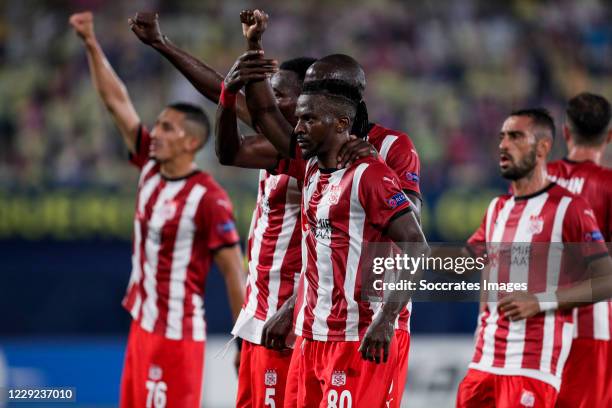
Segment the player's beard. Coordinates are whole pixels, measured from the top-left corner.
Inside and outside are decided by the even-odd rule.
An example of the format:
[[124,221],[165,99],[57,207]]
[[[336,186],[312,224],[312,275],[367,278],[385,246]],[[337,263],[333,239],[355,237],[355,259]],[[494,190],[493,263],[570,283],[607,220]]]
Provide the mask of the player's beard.
[[317,145],[305,152],[303,152],[303,158],[306,160],[308,160],[318,155],[318,154],[321,149],[323,142],[321,142],[317,144]]
[[501,176],[509,180],[515,181],[524,178],[534,170],[536,165],[536,148],[535,146],[515,165],[511,165],[505,168],[500,168]]

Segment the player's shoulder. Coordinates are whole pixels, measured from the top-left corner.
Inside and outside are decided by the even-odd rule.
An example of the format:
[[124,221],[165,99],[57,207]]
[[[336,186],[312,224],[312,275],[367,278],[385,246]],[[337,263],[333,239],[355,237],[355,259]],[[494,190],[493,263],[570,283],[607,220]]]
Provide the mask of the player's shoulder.
[[228,195],[225,189],[209,174],[203,171],[199,170],[195,176],[194,186],[198,186],[205,189],[205,193],[202,199],[206,201],[213,199],[221,198],[224,199],[228,199]]
[[355,161],[351,166],[349,170],[357,172],[361,167],[362,175],[362,179],[366,179],[369,183],[376,182],[380,182],[385,177],[397,179],[397,175],[390,168],[387,164],[380,159],[369,156]]
[[410,146],[411,148],[415,147],[409,135],[405,132],[388,128],[385,127],[379,124],[375,123],[368,134],[368,138],[371,143],[378,142],[382,144],[387,137],[390,141],[392,140],[394,144]]

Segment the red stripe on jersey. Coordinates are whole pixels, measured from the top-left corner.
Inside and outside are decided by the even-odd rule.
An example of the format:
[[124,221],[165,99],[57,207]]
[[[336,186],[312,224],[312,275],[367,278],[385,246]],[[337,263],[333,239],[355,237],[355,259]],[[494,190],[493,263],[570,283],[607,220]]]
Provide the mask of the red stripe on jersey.
[[[302,327],[302,333],[312,333],[312,329],[314,322],[314,310],[318,301],[317,297],[318,285],[318,274],[307,274],[305,277],[307,285],[305,294],[306,298],[306,304],[304,310],[304,321]],[[306,211],[316,213],[318,207],[321,201],[324,184],[317,182],[314,193],[310,195],[310,200],[306,201],[306,197],[304,197],[304,206],[308,206]],[[317,270],[317,255],[316,251],[307,251],[306,268],[312,270]],[[316,239],[312,233],[307,233],[306,240],[306,246],[316,248]],[[312,228],[308,224],[306,228]]]
[[[187,181],[185,185],[175,196],[172,200],[176,208],[174,216],[170,219],[166,220],[161,232],[159,252],[168,254],[168,256],[158,258],[157,271],[156,277],[157,285],[156,291],[163,294],[170,292],[170,272],[163,272],[172,270],[172,265],[174,254],[175,243],[178,231],[179,224],[186,202],[187,196],[191,189],[195,183],[195,178],[191,177]],[[159,333],[165,329],[168,313],[168,301],[161,296],[157,298],[158,317],[155,323],[154,332]]]
[[[334,186],[331,188],[338,188],[342,191],[342,195],[338,197],[338,204],[330,206],[329,219],[342,219],[345,224],[337,224],[331,234],[331,244],[333,249],[331,260],[331,265],[333,273],[333,287],[331,301],[331,312],[327,320],[327,324],[329,331],[329,335],[340,335],[346,331],[346,325],[348,308],[348,304],[344,294],[346,268],[348,256],[349,246],[343,244],[342,234],[349,234],[349,225],[350,217],[346,218],[346,214],[350,214],[351,194],[351,189],[353,181],[353,172],[346,172],[340,181],[338,187]],[[321,174],[321,180],[325,180],[325,186],[329,189],[329,174]]]
[[[542,356],[545,318],[545,314],[539,314],[525,321],[525,341],[522,367],[529,369],[540,369],[540,363]],[[548,246],[535,245],[530,247],[530,269],[538,271],[548,271]],[[528,285],[530,292],[545,292],[547,288],[546,273],[528,273]],[[555,211],[559,203],[559,197],[551,196],[544,204],[540,212],[541,214]],[[545,223],[541,232],[535,236],[532,240],[539,241],[537,235],[544,237],[552,237],[553,223]]]
[[[612,169],[600,166],[590,161],[576,162],[565,159],[548,163],[547,170],[550,178],[571,192],[579,195],[585,199],[593,210],[601,232],[606,242],[610,242],[612,238],[612,186],[609,182],[612,177]],[[610,311],[612,307],[612,301],[608,301],[606,305],[602,303],[596,305],[586,305],[576,309],[575,334],[578,338],[608,340],[612,339],[612,315]]]
[[140,263],[141,279],[139,283],[140,295],[141,302],[138,314],[138,319],[142,318],[142,309],[147,297],[144,286],[145,274],[146,252],[146,245],[148,237],[148,225],[147,220],[151,219],[151,214],[154,206],[157,201],[160,194],[166,184],[165,180],[161,179],[159,183],[155,188],[149,199],[144,205],[144,209],[141,214],[138,209],[136,216],[140,225],[141,242],[140,251]]
[[[506,339],[508,335],[509,324],[509,320],[500,314],[497,323],[498,326],[495,335],[495,349],[493,366],[498,367],[503,367],[505,363],[506,350],[507,344]],[[506,243],[510,243],[514,242],[515,237],[518,225],[526,205],[526,201],[515,202],[504,228],[502,242]],[[510,279],[511,252],[513,248],[504,245],[499,261],[498,283],[508,283]]]

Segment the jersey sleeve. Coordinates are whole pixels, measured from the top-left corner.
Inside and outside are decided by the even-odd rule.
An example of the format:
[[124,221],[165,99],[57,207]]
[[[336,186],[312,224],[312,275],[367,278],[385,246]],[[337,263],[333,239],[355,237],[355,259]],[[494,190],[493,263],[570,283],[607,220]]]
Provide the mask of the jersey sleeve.
[[584,258],[587,263],[600,257],[608,255],[603,236],[598,226],[594,212],[586,202],[581,197],[574,197],[568,206],[566,214],[564,218],[562,236],[564,243],[583,243],[579,247],[580,255]]
[[239,236],[236,227],[232,204],[226,194],[222,191],[213,191],[205,194],[200,204],[198,221],[202,228],[202,232],[204,235],[206,244],[209,250],[214,251],[227,247],[235,245],[239,243]]
[[366,219],[376,227],[382,230],[386,229],[391,221],[397,218],[407,212],[411,211],[411,204],[407,196],[402,190],[401,185],[396,174],[384,164],[377,161],[371,162],[363,174],[359,184],[359,199],[366,213]]
[[306,161],[303,157],[299,146],[296,142],[295,135],[292,135],[291,148],[293,152],[293,158],[281,158],[276,167],[269,172],[275,174],[285,174],[295,178],[299,181],[303,182],[305,177],[306,167]]
[[468,238],[467,243],[467,249],[473,256],[480,257],[484,256],[486,253],[486,235],[487,211],[484,216],[481,223],[472,235]]
[[409,191],[420,197],[420,189],[419,185],[420,179],[420,160],[417,152],[407,135],[402,134],[393,143],[390,148],[385,159],[386,164],[398,175],[402,189]]
[[150,133],[143,124],[139,125],[135,146],[135,152],[129,154],[129,161],[138,168],[142,168],[149,160],[149,153],[151,140]]

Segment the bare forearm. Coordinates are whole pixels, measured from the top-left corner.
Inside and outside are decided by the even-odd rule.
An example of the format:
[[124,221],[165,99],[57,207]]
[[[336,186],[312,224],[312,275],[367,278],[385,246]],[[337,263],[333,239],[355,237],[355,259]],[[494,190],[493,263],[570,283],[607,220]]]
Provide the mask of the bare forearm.
[[111,108],[114,101],[129,99],[126,87],[117,75],[108,61],[96,39],[92,38],[85,41],[85,45],[90,72],[94,86],[107,107]]
[[232,314],[233,320],[236,321],[241,309],[243,303],[245,298],[244,282],[239,271],[235,273],[229,274],[225,277],[226,288]]
[[267,139],[272,143],[280,154],[286,157],[291,157],[291,137],[293,129],[290,123],[284,117],[277,106],[269,80],[251,82],[246,85],[246,100],[249,111],[253,120],[258,126]]
[[239,133],[236,120],[236,113],[234,109],[229,109],[222,106],[218,105],[216,117],[215,138],[215,150],[220,163],[224,165],[233,165],[242,143],[242,137]]
[[[151,46],[167,59],[204,97],[216,104],[219,100],[221,89],[221,84],[224,78],[221,74],[205,63],[192,55],[176,46],[164,35],[164,42],[154,44]],[[237,115],[242,121],[250,126],[252,125],[250,116],[247,108],[245,99],[243,94],[238,94],[236,107]]]

